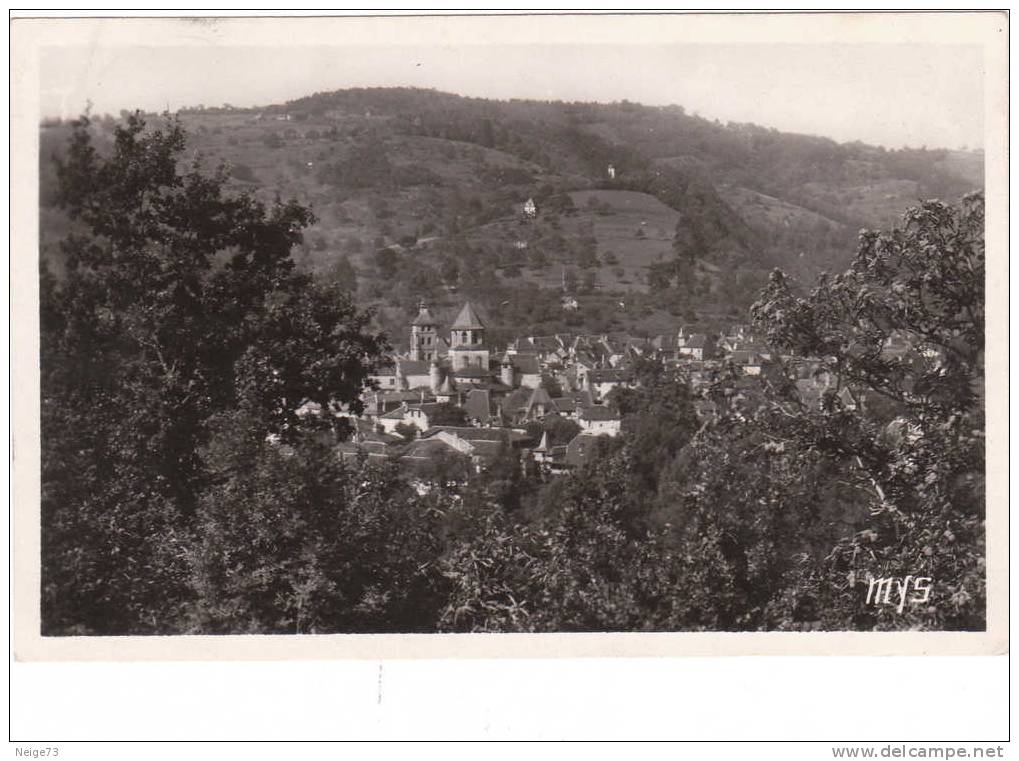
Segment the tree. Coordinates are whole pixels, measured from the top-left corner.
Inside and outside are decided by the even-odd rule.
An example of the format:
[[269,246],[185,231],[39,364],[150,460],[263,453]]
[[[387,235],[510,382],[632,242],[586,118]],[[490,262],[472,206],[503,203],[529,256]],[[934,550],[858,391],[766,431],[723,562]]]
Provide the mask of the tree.
[[385,247],[375,251],[374,258],[377,273],[380,280],[390,280],[394,279],[398,276],[400,261],[399,255],[393,248]]
[[672,284],[672,267],[670,263],[654,263],[648,267],[647,283],[650,289],[653,293],[660,293],[668,290]]
[[618,387],[609,392],[608,401],[622,416],[623,437],[634,478],[632,490],[645,489],[651,493],[657,489],[660,475],[692,437],[697,427],[697,421],[693,406],[693,399],[689,386],[682,380],[666,373],[662,365],[654,360],[638,359],[635,365],[637,388]]
[[313,215],[294,201],[267,208],[247,194],[227,195],[225,169],[205,175],[198,164],[180,169],[186,136],[176,119],[150,129],[137,114],[115,129],[113,147],[104,154],[93,143],[89,119],[75,121],[66,155],[57,162],[61,203],[76,226],[63,242],[65,277],[59,282],[43,271],[41,281],[43,631],[50,633],[133,633],[171,630],[189,596],[185,563],[200,497],[210,480],[199,453],[213,431],[211,420],[224,411],[243,409],[261,434],[292,438],[303,428],[342,428],[331,414],[302,416],[297,411],[306,400],[327,411],[334,402],[356,406],[372,365],[386,344],[367,330],[369,317],[333,288],[315,286],[308,276],[295,272],[290,254]]
[[541,422],[542,430],[548,433],[550,438],[550,444],[555,445],[566,445],[577,435],[581,432],[580,426],[572,420],[563,417],[557,414],[552,414],[544,417]]
[[392,464],[341,464],[331,447],[307,435],[287,446],[274,445],[260,438],[243,415],[234,413],[218,421],[217,432],[204,454],[215,483],[202,498],[197,521],[197,541],[189,559],[194,600],[188,607],[188,630],[195,633],[296,633],[410,631],[434,630],[436,612],[445,596],[432,560],[438,555],[436,514],[397,477]]
[[[825,278],[805,297],[797,297],[782,274],[777,271],[754,308],[755,320],[775,347],[816,358],[835,383],[819,410],[800,409],[794,417],[773,415],[772,434],[802,451],[818,451],[842,465],[869,510],[870,520],[856,533],[846,538],[806,581],[821,600],[829,623],[856,628],[922,628],[983,629],[985,596],[983,347],[984,339],[984,208],[982,194],[967,196],[958,208],[932,200],[906,212],[903,226],[887,234],[864,232],[853,265],[843,274]],[[898,612],[866,606],[861,590],[870,578],[910,575],[937,579],[928,604]],[[867,413],[875,400],[881,400],[882,416]],[[903,352],[886,351],[889,341],[898,341]]]
[[459,265],[455,259],[449,256],[444,256],[440,261],[439,273],[446,285],[454,285],[459,281],[460,275],[460,269]]
[[397,434],[409,441],[415,439],[419,432],[419,428],[412,423],[407,423],[401,422],[396,425],[394,429]]
[[357,288],[357,271],[346,255],[338,256],[333,264],[329,268],[327,277],[343,290],[350,293],[356,292]]

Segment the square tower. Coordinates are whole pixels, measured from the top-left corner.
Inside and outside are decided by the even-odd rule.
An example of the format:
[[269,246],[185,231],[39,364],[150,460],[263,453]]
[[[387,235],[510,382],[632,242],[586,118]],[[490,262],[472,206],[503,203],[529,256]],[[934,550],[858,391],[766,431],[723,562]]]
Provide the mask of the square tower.
[[411,324],[410,347],[410,359],[414,361],[430,361],[436,359],[438,350],[437,341],[437,322],[430,313],[426,304],[422,302],[419,306],[419,313]]

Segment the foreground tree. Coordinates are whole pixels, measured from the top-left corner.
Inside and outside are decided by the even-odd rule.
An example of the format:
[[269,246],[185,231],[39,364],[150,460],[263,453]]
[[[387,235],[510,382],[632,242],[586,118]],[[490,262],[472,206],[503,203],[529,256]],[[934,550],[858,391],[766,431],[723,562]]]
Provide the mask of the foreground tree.
[[203,495],[198,512],[196,539],[188,560],[194,600],[187,609],[187,630],[199,633],[290,633],[430,631],[435,629],[435,614],[443,595],[444,582],[435,570],[438,513],[396,476],[394,464],[341,463],[329,441],[308,434],[289,444],[266,442],[256,423],[242,413],[230,413],[216,420],[217,433],[202,453],[215,484]]
[[152,130],[136,115],[114,132],[113,146],[96,147],[87,117],[75,123],[67,153],[58,162],[60,201],[75,229],[62,244],[67,275],[60,281],[41,273],[43,630],[48,633],[137,633],[172,629],[189,597],[186,557],[200,495],[211,483],[199,453],[211,434],[210,419],[221,412],[243,408],[263,436],[273,433],[287,440],[308,426],[329,425],[333,416],[298,415],[302,402],[313,401],[323,410],[338,402],[354,405],[383,339],[367,332],[368,319],[339,290],[319,287],[295,270],[290,252],[313,215],[293,201],[267,208],[250,196],[225,193],[226,172],[203,173],[197,163],[182,170],[185,133],[174,119]]
[[[985,619],[984,452],[984,207],[982,194],[967,196],[957,208],[932,200],[906,213],[902,227],[886,234],[864,232],[855,262],[843,275],[823,279],[809,295],[797,298],[781,273],[775,273],[753,312],[771,344],[789,352],[817,358],[834,383],[819,409],[800,408],[794,415],[771,415],[769,432],[802,453],[819,453],[841,466],[871,514],[868,521],[802,578],[802,586],[817,598],[824,624],[831,628],[888,628],[983,629]],[[932,578],[930,600],[906,607],[866,605],[866,593],[870,578]]]
[[[772,345],[786,353],[812,358],[832,382],[818,404],[799,399],[794,381],[775,368],[750,387],[738,377],[721,377],[713,390],[723,398],[718,420],[695,431],[689,390],[651,366],[638,366],[641,388],[614,392],[611,401],[624,416],[624,435],[597,461],[542,490],[535,521],[521,526],[493,505],[469,514],[473,527],[446,553],[440,566],[451,587],[439,626],[448,630],[503,631],[865,629],[982,629],[985,621],[983,389],[983,204],[977,195],[956,208],[932,201],[906,214],[904,227],[885,235],[865,233],[853,267],[802,297],[777,273],[755,307],[754,317]],[[903,608],[866,602],[869,578],[932,578],[930,600]]]

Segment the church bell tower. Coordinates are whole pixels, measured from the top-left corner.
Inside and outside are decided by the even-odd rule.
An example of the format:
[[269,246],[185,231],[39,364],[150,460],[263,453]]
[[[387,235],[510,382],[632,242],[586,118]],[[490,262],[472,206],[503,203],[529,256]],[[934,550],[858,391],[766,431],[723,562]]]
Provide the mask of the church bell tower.
[[410,349],[410,359],[414,361],[430,361],[437,358],[437,323],[430,313],[426,304],[421,302],[418,316],[411,322]]

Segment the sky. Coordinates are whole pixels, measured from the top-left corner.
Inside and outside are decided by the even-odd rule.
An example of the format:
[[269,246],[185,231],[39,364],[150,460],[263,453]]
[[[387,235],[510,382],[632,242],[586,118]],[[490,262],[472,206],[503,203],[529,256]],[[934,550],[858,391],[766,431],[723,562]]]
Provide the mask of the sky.
[[69,117],[81,112],[89,100],[95,113],[117,113],[122,109],[160,110],[199,105],[265,106],[320,91],[369,86],[416,86],[479,97],[611,102],[624,99],[649,105],[677,105],[710,119],[752,123],[784,130],[893,147],[979,148],[983,143],[983,53],[977,45],[912,43],[822,44],[803,42],[588,44],[435,39],[417,41],[398,34],[394,45],[383,39],[337,39],[332,43],[297,44],[284,38],[270,45],[227,44],[201,36],[182,45],[133,44],[129,38],[40,48],[39,78],[41,115]]

